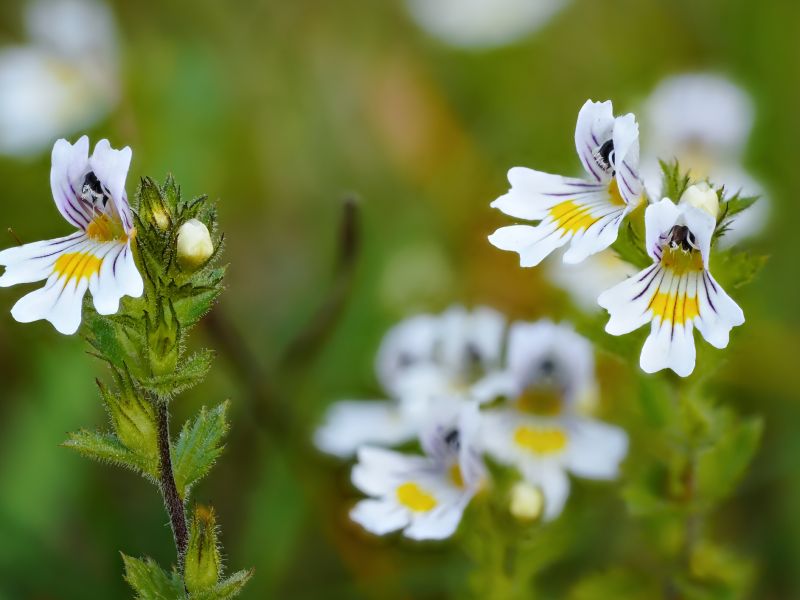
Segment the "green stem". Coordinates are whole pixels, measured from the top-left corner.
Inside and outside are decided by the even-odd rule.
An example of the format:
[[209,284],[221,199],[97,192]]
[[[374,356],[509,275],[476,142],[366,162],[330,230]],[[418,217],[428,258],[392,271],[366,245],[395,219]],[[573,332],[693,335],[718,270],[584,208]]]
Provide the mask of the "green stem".
[[183,572],[185,554],[188,544],[188,531],[184,505],[176,486],[172,464],[169,428],[169,415],[167,402],[162,400],[156,400],[159,458],[160,456],[159,474],[160,486],[166,509],[169,517],[177,552],[179,571]]

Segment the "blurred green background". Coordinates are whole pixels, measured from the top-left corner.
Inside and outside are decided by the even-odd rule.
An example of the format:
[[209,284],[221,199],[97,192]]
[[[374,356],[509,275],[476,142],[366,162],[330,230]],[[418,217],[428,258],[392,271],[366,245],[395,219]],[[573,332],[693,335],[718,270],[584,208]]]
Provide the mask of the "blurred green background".
[[[618,112],[636,109],[661,78],[672,73],[710,69],[728,75],[752,93],[758,116],[744,162],[770,189],[773,220],[756,243],[772,257],[756,284],[735,292],[749,320],[735,335],[719,383],[719,397],[744,413],[766,415],[765,441],[749,476],[717,522],[718,536],[758,562],[754,599],[800,598],[800,335],[798,266],[800,97],[800,4],[792,1],[575,0],[539,30],[506,47],[482,51],[451,48],[416,26],[402,1],[121,1],[111,2],[119,30],[121,91],[115,109],[86,133],[134,148],[128,191],[132,196],[138,177],[174,174],[186,194],[219,197],[221,227],[226,231],[229,290],[218,307],[217,327],[234,336],[238,353],[221,352],[208,381],[175,403],[173,427],[203,405],[232,399],[232,428],[226,454],[195,495],[217,507],[230,568],[256,567],[244,598],[439,598],[467,576],[468,562],[448,545],[371,539],[346,521],[346,510],[354,498],[346,467],[310,452],[305,439],[326,405],[337,398],[381,397],[371,366],[381,335],[393,322],[417,310],[439,310],[454,302],[489,304],[519,318],[570,316],[564,294],[545,285],[540,272],[518,268],[516,256],[493,249],[484,237],[506,220],[487,204],[506,189],[505,172],[513,164],[572,174],[578,167],[572,140],[576,112],[586,98],[613,99]],[[47,323],[17,325],[7,312],[24,290],[12,288],[0,295],[0,600],[129,598],[118,550],[172,564],[175,551],[158,491],[130,473],[92,463],[58,447],[70,430],[106,425],[93,378],[106,376],[103,366],[86,354],[81,339],[60,337]],[[23,159],[0,157],[1,229],[11,226],[25,242],[67,234],[69,229],[53,206],[48,182],[49,151]],[[361,243],[345,307],[319,351],[276,366],[287,345],[332,292],[342,200],[352,194],[359,198]],[[614,531],[632,526],[613,488],[605,491],[599,507],[586,500],[578,484],[573,509],[586,529],[572,558],[548,573],[554,588],[585,571],[606,565],[615,555]],[[23,1],[5,0],[0,5],[0,43],[23,44]],[[254,396],[242,371],[242,353],[252,355],[272,392]],[[276,427],[255,419],[266,397],[292,424]],[[208,328],[199,328],[196,342],[223,350]],[[614,361],[603,361],[606,379],[623,375]]]

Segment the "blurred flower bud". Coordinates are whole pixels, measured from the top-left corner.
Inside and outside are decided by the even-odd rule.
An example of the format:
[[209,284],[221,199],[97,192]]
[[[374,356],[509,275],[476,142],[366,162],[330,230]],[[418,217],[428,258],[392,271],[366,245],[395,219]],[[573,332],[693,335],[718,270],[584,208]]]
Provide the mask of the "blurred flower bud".
[[591,384],[586,386],[576,395],[575,402],[575,409],[578,414],[589,416],[595,414],[599,404],[599,392],[596,384]]
[[514,517],[523,521],[534,521],[541,515],[544,504],[544,498],[540,489],[524,481],[519,481],[511,488],[511,497],[509,510]]
[[703,181],[689,186],[684,192],[680,200],[680,204],[688,204],[694,207],[707,212],[716,220],[719,213],[719,199],[716,191]]
[[221,561],[217,540],[216,522],[213,508],[197,505],[191,527],[190,535],[184,563],[184,579],[187,591],[193,594],[207,591],[217,584],[220,575]]
[[204,223],[196,219],[191,219],[183,224],[179,229],[177,239],[177,252],[178,260],[181,266],[186,269],[191,270],[198,268],[210,258],[213,253],[214,249],[209,230]]

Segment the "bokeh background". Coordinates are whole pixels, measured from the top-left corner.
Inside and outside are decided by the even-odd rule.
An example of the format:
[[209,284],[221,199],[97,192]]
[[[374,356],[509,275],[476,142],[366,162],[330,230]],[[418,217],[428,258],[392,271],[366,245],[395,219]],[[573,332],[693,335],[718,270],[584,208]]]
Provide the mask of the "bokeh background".
[[[771,256],[756,284],[734,292],[749,320],[736,334],[717,384],[719,397],[742,413],[766,416],[764,444],[748,477],[715,524],[718,536],[757,562],[754,599],[800,598],[800,334],[798,269],[800,96],[800,4],[786,0],[662,0],[467,1],[158,1],[110,2],[91,18],[73,18],[41,9],[35,18],[24,0],[0,2],[0,246],[13,245],[8,226],[25,242],[63,235],[68,229],[51,203],[48,153],[54,138],[88,133],[134,149],[128,191],[133,194],[138,177],[174,174],[185,194],[218,197],[230,266],[228,288],[212,324],[197,329],[196,342],[221,351],[209,380],[175,402],[174,425],[204,405],[232,399],[229,449],[195,496],[217,506],[230,568],[256,567],[244,598],[436,598],[452,596],[468,575],[469,562],[448,544],[423,545],[371,538],[346,521],[346,510],[355,498],[346,466],[313,453],[306,440],[325,407],[336,398],[380,398],[371,363],[383,332],[398,319],[421,310],[440,310],[454,302],[491,305],[516,318],[571,317],[578,308],[538,270],[520,270],[515,256],[490,247],[485,236],[506,220],[487,205],[505,189],[508,167],[524,164],[553,172],[578,173],[572,137],[577,110],[586,99],[613,99],[618,112],[639,110],[663,77],[684,72],[719,72],[741,86],[753,101],[755,124],[740,161],[769,193],[772,217],[763,232],[745,242]],[[171,564],[175,552],[158,491],[130,473],[87,461],[58,446],[69,430],[106,425],[93,378],[107,376],[78,338],[63,338],[45,323],[21,326],[7,313],[22,289],[0,293],[0,599],[129,598],[118,550]],[[543,574],[558,591],[581,572],[608,564],[618,547],[612,532],[633,527],[613,486],[598,501],[579,486],[570,506],[585,529],[572,555]],[[351,273],[337,268],[343,200],[357,198],[359,242]],[[287,358],[287,350],[324,303],[341,308]],[[601,355],[601,376],[608,396],[627,369]],[[488,17],[473,5],[489,4]]]

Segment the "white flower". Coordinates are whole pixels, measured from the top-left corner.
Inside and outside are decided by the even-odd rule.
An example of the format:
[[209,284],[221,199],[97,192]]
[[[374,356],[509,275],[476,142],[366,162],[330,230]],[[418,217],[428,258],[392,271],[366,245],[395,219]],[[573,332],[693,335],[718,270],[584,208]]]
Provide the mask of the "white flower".
[[197,219],[191,219],[181,225],[178,231],[177,240],[177,257],[182,266],[190,268],[196,268],[203,264],[212,256],[214,249],[209,230],[206,225]]
[[738,192],[746,196],[761,196],[760,200],[737,216],[726,233],[719,241],[721,246],[728,246],[760,232],[766,223],[769,211],[769,200],[764,196],[764,187],[743,168],[741,160],[755,120],[753,102],[745,90],[721,75],[706,73],[695,73],[668,77],[657,86],[645,104],[643,114],[647,135],[644,140],[644,156],[642,170],[652,197],[661,197],[661,169],[657,159],[671,160],[677,157],[682,168],[688,169],[695,180],[709,178],[715,185],[724,185],[728,196]]
[[0,287],[46,280],[45,286],[21,298],[12,309],[12,315],[18,322],[30,322],[46,318],[62,334],[73,334],[80,326],[82,301],[87,289],[91,292],[97,312],[104,315],[117,313],[121,296],[139,297],[143,292],[143,282],[133,259],[131,244],[135,231],[125,189],[125,182],[132,154],[129,147],[114,151],[107,140],[98,141],[93,154],[89,156],[89,139],[84,135],[73,145],[62,139],[55,143],[52,154],[51,187],[56,205],[64,218],[79,230],[75,234],[52,240],[32,243],[0,251],[0,265],[7,267],[0,279]]
[[569,3],[566,0],[406,0],[412,16],[422,28],[449,45],[466,48],[490,48],[509,44],[542,27],[558,12]]
[[432,411],[447,407],[456,410],[467,398],[487,402],[503,392],[505,382],[499,370],[506,319],[492,309],[480,307],[470,312],[457,305],[440,315],[418,315],[401,322],[386,334],[377,355],[376,370],[378,378],[390,399],[382,401],[345,401],[334,404],[327,412],[323,425],[315,432],[314,439],[317,447],[327,453],[342,457],[351,456],[359,446],[366,444],[396,445],[414,438]]
[[547,259],[544,266],[544,274],[551,283],[567,292],[578,307],[586,312],[594,312],[600,309],[597,303],[597,296],[608,288],[624,280],[629,276],[636,272],[636,268],[622,259],[610,248],[589,256],[579,264],[569,264],[563,263],[560,256],[554,255]]
[[436,423],[422,433],[421,442],[427,456],[407,455],[366,445],[358,450],[358,462],[351,471],[353,484],[370,497],[357,503],[350,513],[351,518],[373,534],[382,535],[402,529],[406,537],[419,540],[447,538],[455,532],[466,506],[480,487],[485,477],[485,469],[474,444],[477,425],[477,405],[471,404],[464,407],[454,419]]
[[590,343],[566,325],[541,321],[536,323],[514,323],[510,329],[507,362],[515,386],[510,392],[505,407],[483,410],[480,437],[482,449],[499,462],[518,468],[527,483],[539,489],[544,497],[543,519],[551,520],[560,514],[569,493],[568,471],[582,477],[594,479],[611,479],[616,477],[619,464],[627,452],[627,435],[618,428],[575,415],[575,404],[586,391],[595,388],[593,352]]
[[0,154],[26,156],[40,152],[50,146],[55,138],[87,127],[105,115],[117,101],[119,89],[116,31],[112,15],[106,5],[95,0],[37,0],[26,5],[25,21],[31,44],[0,48]]
[[668,198],[648,207],[645,215],[647,251],[654,261],[653,265],[605,292],[598,299],[598,303],[611,314],[605,330],[612,335],[623,335],[651,322],[651,332],[642,349],[640,364],[643,371],[651,373],[668,367],[683,378],[693,371],[696,357],[693,332],[695,326],[708,342],[719,349],[727,347],[730,329],[745,322],[742,311],[713,278],[708,269],[711,240],[716,224],[715,219],[706,212],[688,204],[675,205]]
[[614,118],[610,100],[602,103],[587,101],[581,109],[578,117],[575,135],[576,149],[588,176],[587,180],[563,177],[519,167],[509,170],[510,191],[493,202],[492,206],[513,217],[539,222],[536,226],[516,225],[501,228],[489,237],[490,242],[500,249],[518,252],[522,267],[535,266],[556,249],[570,243],[563,262],[576,263],[610,246],[616,240],[620,224],[625,216],[639,204],[642,198],[642,186],[639,176],[639,155],[638,126],[632,114]]
[[617,478],[619,465],[626,455],[628,443],[627,436],[622,429],[593,420],[564,413],[551,417],[528,414],[513,408],[484,411],[481,437],[483,449],[498,462],[517,467],[526,481],[541,490],[545,501],[543,517],[546,521],[556,518],[562,511],[570,490],[568,472],[583,478],[601,480],[611,480]]

